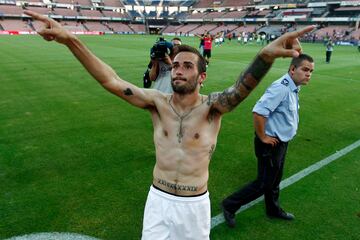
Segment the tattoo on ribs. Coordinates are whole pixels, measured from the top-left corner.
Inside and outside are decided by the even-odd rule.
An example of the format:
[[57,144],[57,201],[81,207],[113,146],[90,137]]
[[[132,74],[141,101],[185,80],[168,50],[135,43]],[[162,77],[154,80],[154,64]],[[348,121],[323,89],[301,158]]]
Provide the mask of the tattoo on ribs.
[[173,190],[178,191],[192,191],[194,192],[198,190],[198,187],[196,186],[181,185],[174,183],[170,183],[162,179],[158,179],[157,181],[158,183],[167,187]]
[[134,94],[133,93],[130,88],[127,88],[127,89],[123,91],[126,96],[130,96]]
[[215,150],[215,146],[214,143],[211,147],[211,148],[209,152],[209,159],[210,161]]

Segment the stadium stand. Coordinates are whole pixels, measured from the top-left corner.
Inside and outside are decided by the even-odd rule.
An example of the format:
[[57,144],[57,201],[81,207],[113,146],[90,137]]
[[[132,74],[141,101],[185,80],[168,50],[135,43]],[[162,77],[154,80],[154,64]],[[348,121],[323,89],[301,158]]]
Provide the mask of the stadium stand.
[[0,12],[4,13],[3,14],[3,16],[18,16],[22,15],[23,11],[23,8],[18,6],[10,5],[0,5]]
[[110,31],[108,27],[100,22],[96,21],[87,21],[87,22],[83,24],[88,31],[96,31],[105,32]]
[[115,7],[125,8],[124,7],[124,6],[121,1],[117,0],[102,0],[104,6]]
[[237,7],[241,6],[254,5],[254,2],[250,0],[223,0],[223,3],[219,6],[224,7]]
[[134,33],[132,29],[126,24],[119,22],[108,22],[107,26],[108,26],[111,31],[122,33]]
[[92,6],[92,2],[91,4],[90,0],[53,0],[54,3],[58,3],[67,4],[75,5],[88,6]]
[[239,26],[234,24],[231,24],[227,25],[223,25],[216,27],[217,28],[211,30],[210,33],[211,34],[213,35],[219,32],[227,32],[227,33],[235,31]]
[[74,21],[62,21],[60,22],[63,27],[70,31],[80,31],[80,32],[84,31],[88,31],[83,25],[82,23]]
[[357,7],[341,7],[334,9],[334,11],[329,13],[328,17],[356,17],[360,16],[360,6],[355,6]]
[[214,1],[212,0],[201,0],[193,6],[194,9],[199,8],[209,8],[213,7],[214,3]]
[[43,28],[43,24],[41,22],[37,21],[31,21],[31,24],[34,30],[37,31],[42,29]]
[[197,13],[192,14],[187,17],[187,19],[202,19],[204,18],[206,14],[209,14],[206,12],[201,13],[201,12],[199,13],[195,12]]
[[66,16],[78,16],[78,15],[77,11],[71,9],[65,8],[54,8],[53,12],[54,12],[55,15]]
[[29,10],[33,11],[46,15],[52,14],[52,10],[51,8],[43,7],[33,7],[27,6],[26,9]]
[[199,35],[204,33],[206,31],[210,32],[218,27],[217,26],[216,24],[205,24],[200,26],[199,26],[196,28],[192,30],[187,32],[187,34],[192,34],[196,35],[195,34]]
[[178,31],[176,30],[180,27],[182,27],[182,25],[178,26],[180,25],[173,26],[175,25],[169,25],[165,27],[162,31],[162,33],[167,34],[173,33],[177,33]]
[[27,23],[27,22],[21,20],[11,19],[7,19],[5,20],[1,20],[0,23],[3,29],[7,31],[33,31],[33,30]]
[[354,31],[350,34],[350,39],[358,39],[356,40],[360,41],[360,28]]
[[104,16],[100,11],[93,10],[89,10],[81,9],[81,11],[79,12],[81,16],[86,16],[92,18],[92,17],[95,18],[100,18]]
[[200,26],[200,24],[187,24],[185,25],[184,25],[181,27],[177,29],[177,34],[181,35],[185,35],[189,33],[191,31]]
[[141,34],[146,33],[145,25],[143,24],[129,24],[129,28],[131,28],[135,34],[136,33]]
[[231,18],[237,19],[245,17],[247,15],[247,11],[230,11],[232,12],[228,12],[221,16],[223,17],[220,17],[225,19],[226,18],[233,19]]
[[[148,30],[158,33],[175,35],[177,34],[186,35],[201,34],[206,30],[213,34],[220,32],[239,34],[243,32],[250,33],[254,32],[271,33],[277,35],[286,31],[292,31],[299,25],[318,24],[321,28],[306,37],[320,41],[325,37],[332,37],[336,40],[353,40],[359,37],[360,6],[358,0],[341,1],[309,0],[296,1],[292,0],[154,0],[29,0],[25,1],[5,0],[0,0],[0,15],[1,21],[0,30],[13,29],[23,31],[30,31],[38,29],[39,25],[23,15],[23,10],[27,9],[41,13],[55,18],[64,24],[73,31],[95,31],[111,33],[144,33]],[[156,25],[156,30],[150,28]]]
[[283,25],[279,25],[273,24],[270,26],[264,26],[256,30],[258,31],[255,32],[259,33],[272,34],[276,36],[279,36],[286,31],[286,29]]
[[341,39],[346,38],[346,36],[350,35],[350,31],[351,31],[348,26],[344,25],[340,26],[331,26],[325,27],[316,31],[316,35],[317,35],[319,39],[321,39],[326,36],[335,39]]
[[224,12],[219,12],[215,11],[217,12],[211,12],[204,16],[204,19],[209,19],[222,18],[220,17],[226,13]]
[[311,13],[311,17],[324,17],[325,14],[327,14],[327,10],[326,8],[322,8],[316,7],[318,8],[313,8],[313,11]]
[[102,14],[106,17],[118,18],[129,19],[129,16],[123,13],[115,11],[106,10],[102,10]]
[[256,31],[257,27],[256,25],[245,25],[247,26],[242,26],[236,29],[236,33],[238,34],[244,32],[248,33],[252,33]]

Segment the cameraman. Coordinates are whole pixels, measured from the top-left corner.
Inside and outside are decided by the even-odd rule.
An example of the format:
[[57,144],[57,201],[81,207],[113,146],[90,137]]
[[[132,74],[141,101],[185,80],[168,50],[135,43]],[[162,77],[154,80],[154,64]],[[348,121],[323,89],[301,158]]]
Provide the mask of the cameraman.
[[176,37],[171,40],[173,47],[169,54],[165,53],[165,57],[161,58],[152,58],[151,61],[151,69],[149,75],[150,81],[154,81],[154,85],[153,88],[158,90],[164,93],[173,93],[172,87],[171,84],[171,69],[173,57],[175,56],[174,51],[177,46],[181,45],[181,39]]

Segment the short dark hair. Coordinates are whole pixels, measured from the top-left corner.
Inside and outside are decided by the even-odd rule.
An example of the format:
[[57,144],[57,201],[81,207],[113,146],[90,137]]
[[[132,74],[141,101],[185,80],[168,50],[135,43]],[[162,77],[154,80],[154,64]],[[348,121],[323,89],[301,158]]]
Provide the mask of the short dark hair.
[[198,59],[197,64],[198,72],[201,73],[206,72],[206,62],[204,58],[199,52],[196,48],[186,45],[179,45],[181,46],[177,46],[175,54],[176,55],[181,52],[188,52],[193,53],[198,56]]
[[177,40],[179,41],[182,42],[180,38],[176,37],[175,37],[170,41]]
[[296,68],[304,61],[306,61],[304,60],[311,62],[309,63],[313,63],[314,61],[312,57],[306,54],[301,54],[297,57],[293,57],[290,65],[291,67],[292,65],[295,66]]

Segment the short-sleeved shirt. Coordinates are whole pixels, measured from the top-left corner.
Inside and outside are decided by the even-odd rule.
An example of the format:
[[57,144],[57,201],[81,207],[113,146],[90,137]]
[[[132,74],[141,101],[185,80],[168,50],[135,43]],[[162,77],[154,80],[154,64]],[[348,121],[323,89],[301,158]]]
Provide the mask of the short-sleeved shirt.
[[266,135],[279,138],[281,141],[286,142],[290,141],[296,134],[298,128],[299,116],[299,104],[298,93],[301,87],[297,87],[289,74],[285,74],[285,75],[271,84],[267,89],[263,95],[256,104],[253,109],[254,112],[267,118],[265,126],[265,133]]
[[159,73],[157,79],[155,80],[153,88],[158,90],[164,93],[169,93],[169,94],[173,93],[173,91],[171,83],[171,65],[167,64],[162,61],[159,61]]
[[326,51],[331,51],[332,53],[333,49],[333,45],[335,44],[328,42],[330,43],[327,43],[326,47]]
[[211,50],[212,48],[212,44],[213,38],[211,37],[206,37],[202,38],[204,39],[204,49]]

